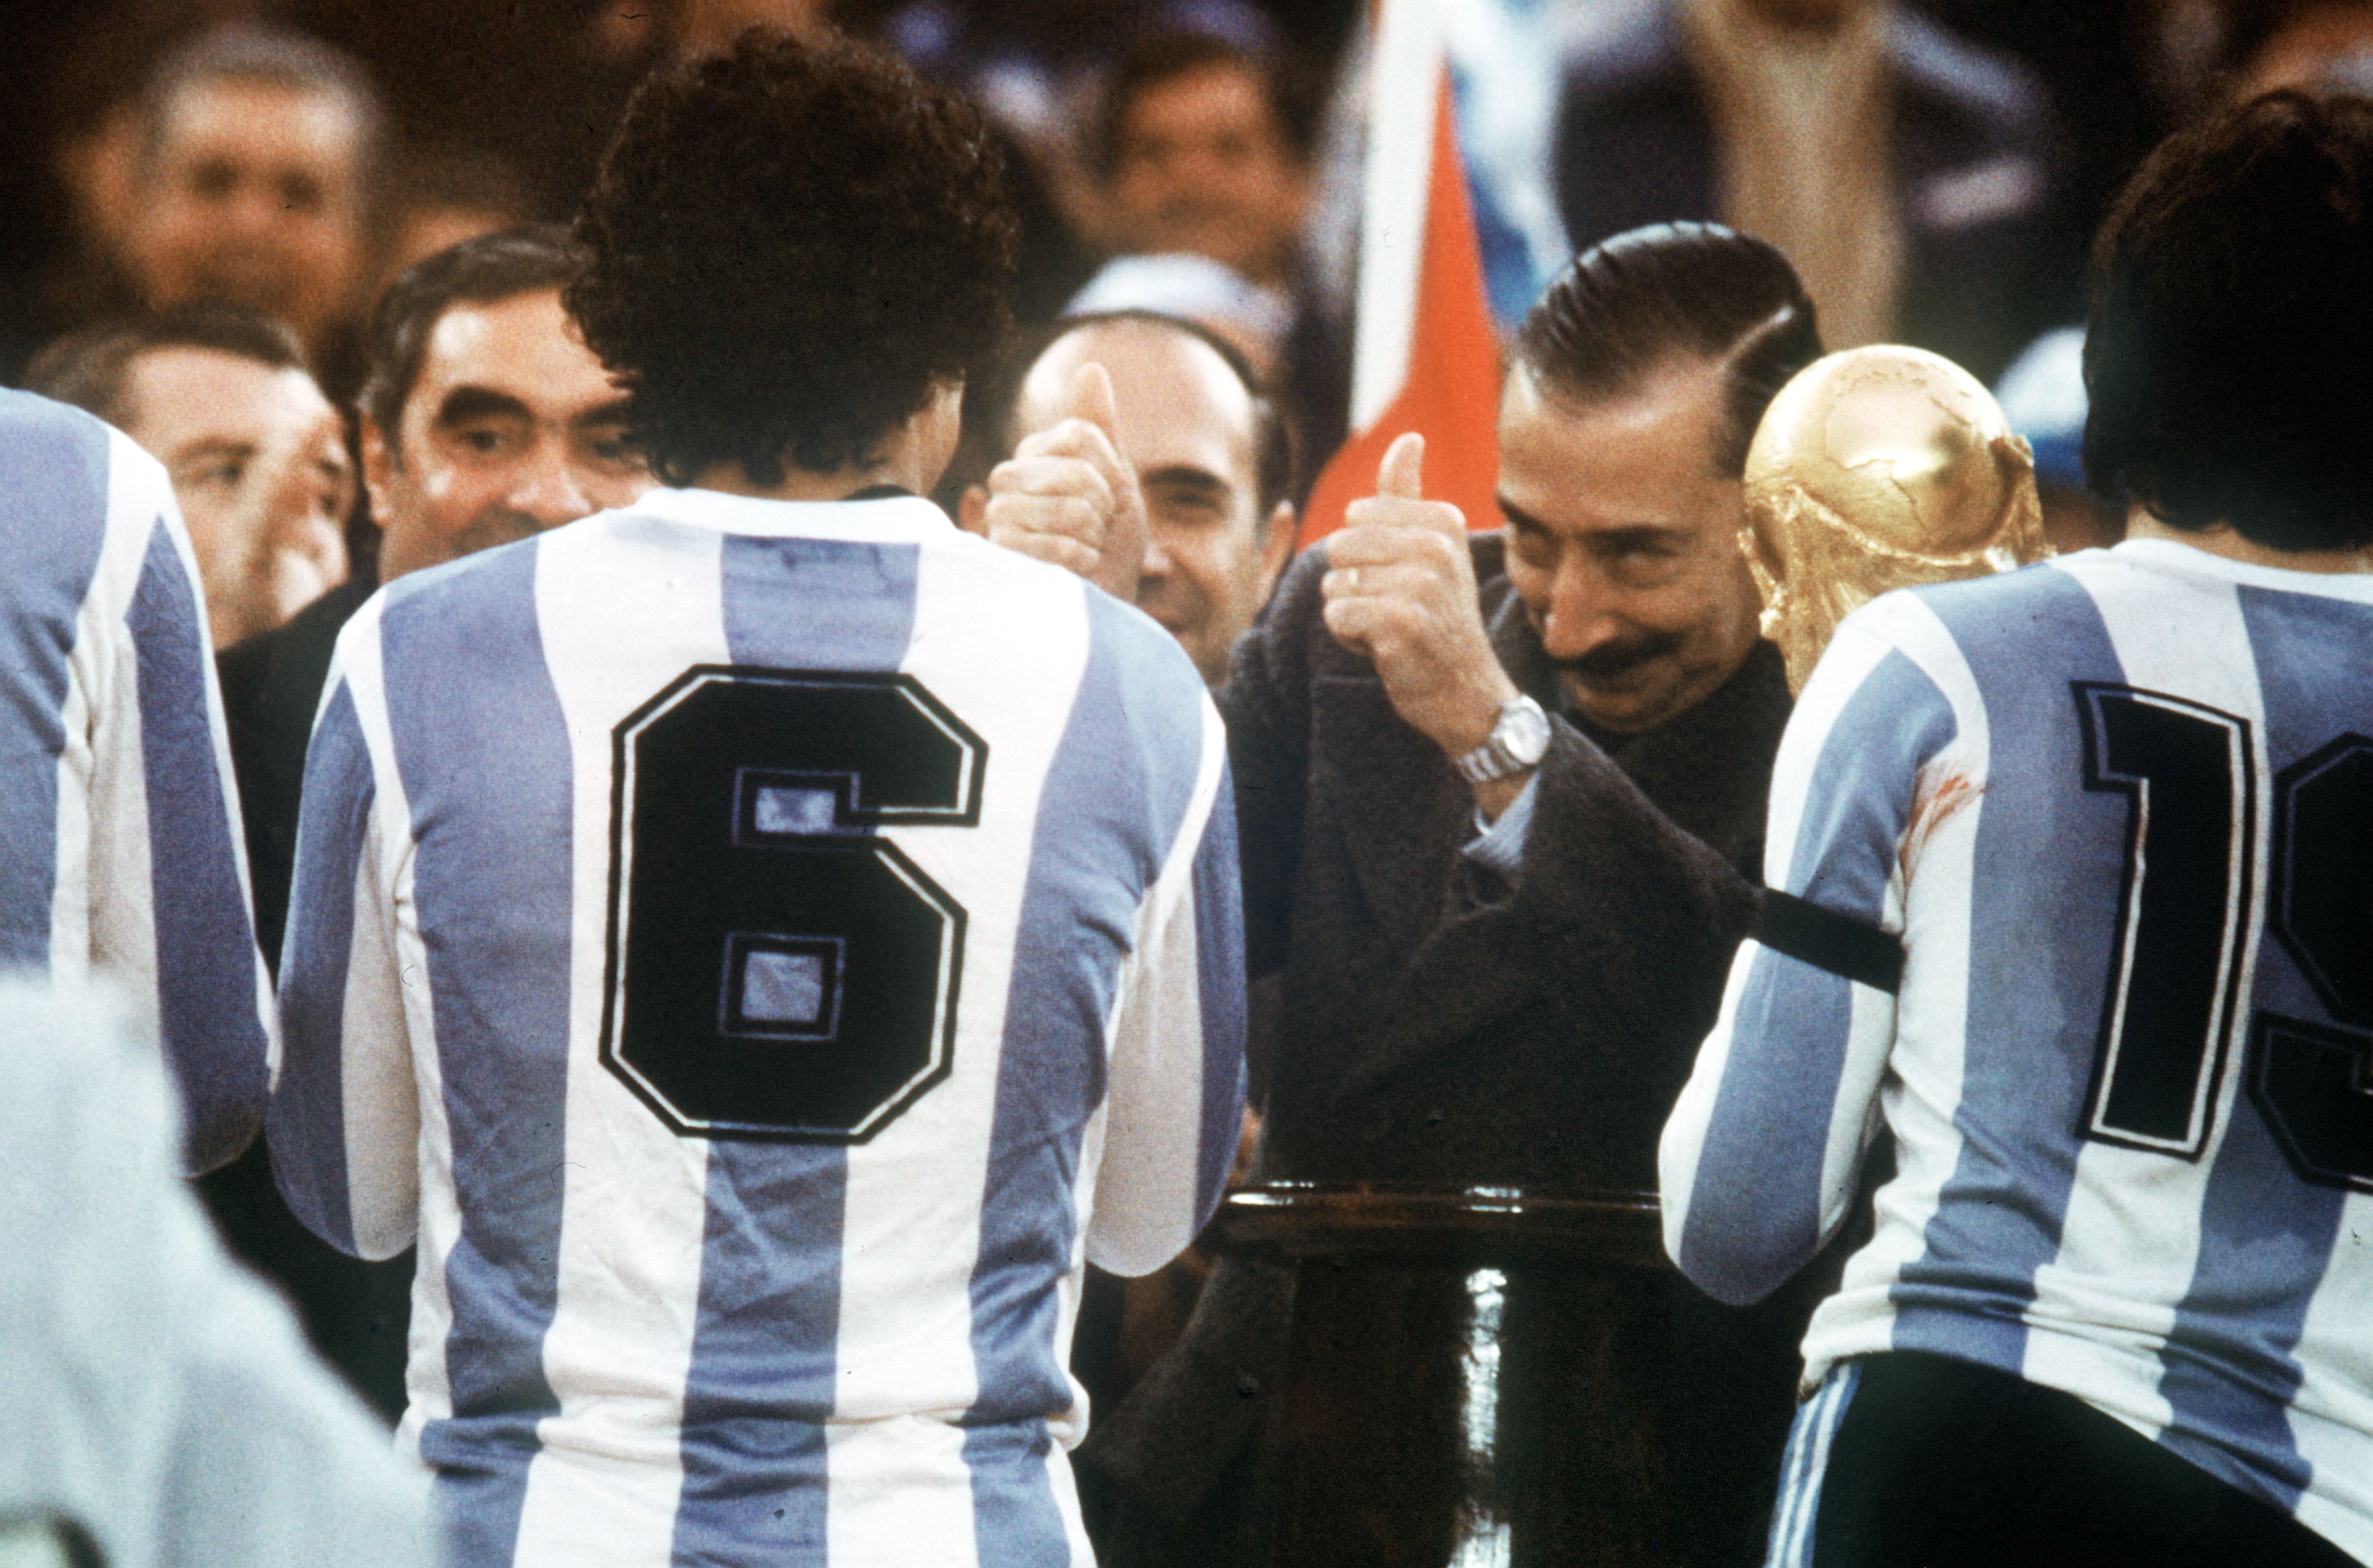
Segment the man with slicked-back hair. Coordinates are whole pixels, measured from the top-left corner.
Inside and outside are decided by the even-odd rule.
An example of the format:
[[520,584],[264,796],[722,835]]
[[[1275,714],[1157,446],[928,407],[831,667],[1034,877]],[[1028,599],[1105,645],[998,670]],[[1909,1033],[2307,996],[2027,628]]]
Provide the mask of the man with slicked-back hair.
[[[1261,1167],[1268,1179],[1562,1190],[1654,1187],[1655,1136],[1720,998],[1723,973],[1753,911],[1768,777],[1790,702],[1776,651],[1759,638],[1758,598],[1736,547],[1745,450],[1765,405],[1820,350],[1812,303],[1772,247],[1714,225],[1673,225],[1620,235],[1582,255],[1537,304],[1516,338],[1500,413],[1502,532],[1470,536],[1456,508],[1424,499],[1421,442],[1405,436],[1343,529],[1291,568],[1267,616],[1237,646],[1221,699],[1238,784],[1249,958],[1281,989]],[[1642,1394],[1669,1411],[1681,1508],[1660,1525],[1689,1562],[1750,1559],[1792,1402],[1794,1303],[1748,1318],[1697,1302],[1676,1279],[1668,1314],[1626,1352],[1675,1381]],[[1186,1337],[1086,1447],[1147,1520],[1225,1508],[1224,1466],[1244,1455],[1279,1368],[1291,1286],[1280,1270],[1229,1263],[1215,1276]],[[1124,1558],[1176,1535],[1122,1523]],[[1009,508],[1006,541],[1027,551],[1041,537]]]

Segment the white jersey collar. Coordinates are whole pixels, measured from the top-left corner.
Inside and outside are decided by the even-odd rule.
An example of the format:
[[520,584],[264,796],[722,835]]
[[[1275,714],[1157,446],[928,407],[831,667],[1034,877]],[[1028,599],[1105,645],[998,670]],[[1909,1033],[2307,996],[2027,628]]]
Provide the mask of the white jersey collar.
[[2110,548],[2110,554],[2153,569],[2288,592],[2373,604],[2373,574],[2331,574],[2284,569],[2237,561],[2174,540],[2155,539],[2128,539]]

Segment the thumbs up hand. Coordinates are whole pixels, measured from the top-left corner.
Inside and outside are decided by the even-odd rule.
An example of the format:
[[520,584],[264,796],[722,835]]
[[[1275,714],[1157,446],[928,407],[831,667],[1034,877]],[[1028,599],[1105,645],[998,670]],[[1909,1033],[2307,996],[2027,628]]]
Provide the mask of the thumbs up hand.
[[1490,736],[1501,708],[1519,693],[1492,650],[1483,623],[1464,517],[1454,505],[1422,499],[1423,436],[1410,431],[1394,440],[1380,464],[1377,495],[1350,504],[1343,528],[1323,540],[1329,567],[1321,581],[1325,623],[1339,644],[1373,661],[1397,714],[1455,759],[1479,747]]
[[1101,365],[1082,364],[1073,380],[1070,416],[1020,442],[1011,459],[992,469],[988,480],[988,500],[983,513],[988,536],[993,542],[1072,571],[1126,601],[1134,600],[1147,548],[1147,513],[1135,470],[1116,450],[1116,415],[1110,379]]

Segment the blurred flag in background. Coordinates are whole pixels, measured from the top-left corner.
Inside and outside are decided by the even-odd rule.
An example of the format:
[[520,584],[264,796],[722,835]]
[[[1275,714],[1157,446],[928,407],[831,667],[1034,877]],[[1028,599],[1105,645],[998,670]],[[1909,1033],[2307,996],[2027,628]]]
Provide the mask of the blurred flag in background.
[[1320,474],[1303,515],[1303,546],[1339,528],[1349,502],[1374,494],[1382,453],[1401,432],[1416,429],[1426,436],[1425,494],[1460,506],[1471,529],[1497,528],[1495,416],[1499,385],[1499,351],[1465,161],[1461,157],[1444,6],[1440,0],[1378,0],[1371,16],[1349,439]]

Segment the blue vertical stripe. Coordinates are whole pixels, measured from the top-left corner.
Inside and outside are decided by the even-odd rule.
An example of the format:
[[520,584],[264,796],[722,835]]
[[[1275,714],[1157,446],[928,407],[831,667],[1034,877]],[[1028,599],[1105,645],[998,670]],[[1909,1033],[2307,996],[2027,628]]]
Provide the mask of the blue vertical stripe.
[[1200,1138],[1196,1202],[1198,1225],[1209,1218],[1218,1202],[1240,1141],[1245,1094],[1245,970],[1239,857],[1232,776],[1224,762],[1191,872],[1197,929],[1198,1005],[1202,1050]]
[[0,618],[0,965],[48,966],[57,865],[58,764],[65,744],[62,714],[79,613],[100,558],[108,510],[110,459],[107,428],[87,415],[29,394],[0,390],[0,603],[6,610]]
[[279,974],[284,1059],[280,1083],[272,1098],[268,1127],[274,1175],[291,1209],[310,1229],[350,1252],[355,1250],[346,1160],[343,1073],[343,1026],[357,879],[376,783],[349,686],[341,679],[321,714],[310,745],[303,781],[298,847]]
[[977,1400],[966,1416],[965,1458],[973,1472],[976,1537],[983,1568],[1063,1562],[1069,1548],[1043,1462],[1032,1469],[1023,1458],[1046,1453],[1046,1417],[1068,1410],[1072,1396],[1058,1346],[1059,1285],[1071,1271],[1073,1199],[1082,1128],[1105,1092],[1105,1029],[1139,909],[1166,859],[1192,797],[1202,749],[1199,683],[1175,642],[1118,601],[1083,588],[1089,621],[1088,661],[1044,784],[1018,923],[972,1296]]
[[[1902,1269],[1889,1295],[1898,1307],[1892,1343],[2015,1370],[2023,1365],[2034,1273],[2056,1255],[2082,1142],[2078,1134],[2119,911],[2099,890],[2119,886],[2127,799],[2082,788],[2075,767],[2084,753],[2069,679],[2123,682],[2123,668],[2092,598],[2070,575],[2045,565],[2015,575],[1918,590],[1960,646],[1985,707],[1989,730],[1989,771],[1971,867],[1969,986],[1961,1098],[1954,1119],[1965,1140],[1924,1235],[1923,1253]],[[2035,679],[2038,628],[2052,636],[2050,679]],[[1993,1317],[1971,1312],[1971,1303],[1993,1303]],[[2097,863],[2071,863],[2079,852],[2100,857]]]
[[445,1351],[454,1413],[422,1431],[421,1456],[440,1469],[438,1486],[451,1562],[465,1568],[510,1562],[538,1421],[558,1408],[543,1369],[542,1345],[555,1311],[562,1202],[572,911],[572,757],[565,716],[546,668],[534,597],[539,542],[532,540],[405,578],[388,588],[380,627],[388,716],[415,842],[414,880],[462,1226],[445,1270],[453,1318]]
[[[1736,1035],[1742,1040],[1759,1040],[1774,1020],[1785,1020],[1790,1051],[1737,1051],[1728,1060],[1709,1124],[1723,1133],[1706,1141],[1694,1177],[1677,1262],[1692,1280],[1724,1301],[1739,1305],[1762,1298],[1819,1249],[1823,1139],[1789,1135],[1791,1130],[1829,1126],[1852,1027],[1851,981],[1765,947],[1751,961],[1736,1009]],[[1789,892],[1875,925],[1879,921],[1918,772],[1954,738],[1958,726],[1949,703],[1928,677],[1900,652],[1890,652],[1873,668],[1836,715],[1807,782],[1799,830],[1789,857]]]
[[[2204,1192],[2194,1273],[2164,1351],[2161,1391],[2172,1411],[2161,1443],[2227,1481],[2290,1509],[2309,1481],[2310,1467],[2298,1451],[2284,1410],[2304,1378],[2295,1354],[2307,1313],[2340,1237],[2345,1191],[2309,1183],[2295,1172],[2250,1093],[2238,1095]],[[2373,732],[2373,607],[2241,586],[2236,592],[2261,685],[2267,760],[2276,772],[2345,732]],[[2331,1015],[2271,926],[2279,912],[2270,909],[2257,953],[2250,1005],[2283,1017],[2330,1023]]]
[[[842,1147],[716,1140],[709,1146],[707,1219],[696,1318],[682,1416],[684,1477],[672,1551],[678,1563],[824,1562],[828,1511],[825,1426],[834,1406],[848,1159]],[[911,544],[727,536],[720,562],[724,633],[733,663],[789,669],[893,671],[903,662],[911,636],[919,551]]]
[[267,1089],[267,1039],[259,1008],[259,964],[247,896],[240,879],[231,810],[224,790],[207,703],[211,652],[201,630],[195,590],[162,519],[153,528],[126,620],[134,646],[151,870],[158,995],[163,1042],[181,1090],[188,1160],[196,1168],[209,1168],[233,1157],[251,1142],[263,1117]]

